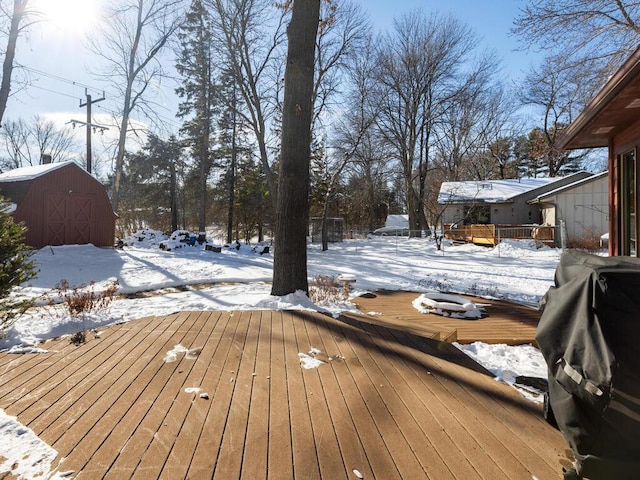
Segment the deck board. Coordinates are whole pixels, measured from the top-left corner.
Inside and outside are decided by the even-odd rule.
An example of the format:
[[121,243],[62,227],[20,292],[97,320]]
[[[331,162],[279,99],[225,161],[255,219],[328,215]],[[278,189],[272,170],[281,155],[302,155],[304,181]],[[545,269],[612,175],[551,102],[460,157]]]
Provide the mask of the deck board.
[[433,314],[424,314],[416,310],[412,303],[421,293],[383,290],[365,294],[351,300],[363,314],[347,314],[358,320],[397,329],[418,335],[450,342],[455,341],[466,344],[478,341],[491,344],[506,344],[510,345],[535,344],[535,331],[541,315],[537,309],[508,302],[465,296],[461,296],[479,305],[484,313],[482,319],[472,320],[459,319]]
[[[0,354],[0,408],[15,416],[59,452],[62,470],[76,470],[78,479],[118,478],[155,479],[350,479],[356,469],[367,479],[556,479],[562,478],[561,465],[569,461],[563,437],[542,419],[540,407],[523,399],[514,389],[493,379],[489,373],[448,343],[347,316],[337,319],[314,312],[245,311],[241,312],[186,312],[142,319],[101,329],[100,336],[77,346],[62,338],[43,343],[50,353],[35,355]],[[297,355],[317,348],[324,363],[318,369],[302,369]],[[178,354],[175,362],[164,362],[165,354],[179,344],[189,349],[200,349],[197,355]],[[200,388],[209,398],[184,391],[190,387]]]

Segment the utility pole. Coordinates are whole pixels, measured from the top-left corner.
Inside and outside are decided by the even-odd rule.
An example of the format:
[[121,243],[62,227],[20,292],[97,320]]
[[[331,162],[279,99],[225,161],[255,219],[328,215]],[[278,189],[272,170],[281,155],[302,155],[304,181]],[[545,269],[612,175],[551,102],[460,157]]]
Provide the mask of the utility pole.
[[102,97],[98,99],[93,100],[87,89],[85,89],[86,103],[80,103],[80,107],[87,106],[86,123],[86,147],[87,151],[86,158],[87,166],[87,170],[90,174],[92,170],[92,147],[91,130],[93,126],[91,120],[91,108],[93,103],[97,103],[101,101],[105,100],[104,91]]
[[101,125],[92,123],[91,118],[91,107],[93,103],[97,103],[105,99],[104,91],[101,98],[93,100],[87,89],[85,89],[86,100],[85,103],[80,103],[80,107],[87,107],[86,122],[78,120],[72,119],[65,124],[72,124],[73,128],[78,124],[86,126],[86,154],[87,170],[90,174],[92,171],[92,139],[91,135],[92,131],[100,130],[102,134],[108,127]]

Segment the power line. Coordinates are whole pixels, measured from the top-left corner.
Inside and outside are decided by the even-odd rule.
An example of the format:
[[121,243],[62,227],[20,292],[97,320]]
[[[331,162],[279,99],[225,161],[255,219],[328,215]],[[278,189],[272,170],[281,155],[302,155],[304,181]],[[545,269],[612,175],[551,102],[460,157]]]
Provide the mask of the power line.
[[57,75],[53,74],[31,67],[24,65],[17,65],[21,68],[25,70],[34,74],[43,76],[49,78],[78,87],[97,92],[101,92],[104,90],[97,88]]
[[[100,92],[104,95],[106,89],[99,89],[61,76],[53,74],[31,67],[24,65],[19,65],[19,67],[31,73],[42,76],[87,90],[96,92]],[[79,95],[72,95],[37,85],[32,85],[32,87],[55,94],[82,101]],[[166,124],[175,128],[180,128],[180,124],[174,119],[169,118],[154,111],[156,117],[166,123]],[[99,110],[103,108],[98,105]]]
[[71,98],[78,100],[81,99],[76,95],[72,95],[54,90],[47,88],[35,85],[32,85],[32,88],[34,88],[52,93],[63,96]]

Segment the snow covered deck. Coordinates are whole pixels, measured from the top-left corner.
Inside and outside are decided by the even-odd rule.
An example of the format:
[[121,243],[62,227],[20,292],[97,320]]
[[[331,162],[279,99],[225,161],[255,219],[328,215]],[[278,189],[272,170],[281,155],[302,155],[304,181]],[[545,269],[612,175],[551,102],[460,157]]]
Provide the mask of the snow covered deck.
[[41,345],[51,353],[23,355],[0,353],[0,406],[54,448],[63,459],[59,471],[75,470],[77,478],[202,479],[440,479],[561,479],[561,462],[568,463],[564,438],[542,419],[540,406],[523,399],[513,388],[497,382],[452,345],[351,318],[341,321],[317,313],[301,311],[200,311],[145,318],[101,329],[97,338],[90,334],[86,343],[75,347],[67,338],[52,340]]

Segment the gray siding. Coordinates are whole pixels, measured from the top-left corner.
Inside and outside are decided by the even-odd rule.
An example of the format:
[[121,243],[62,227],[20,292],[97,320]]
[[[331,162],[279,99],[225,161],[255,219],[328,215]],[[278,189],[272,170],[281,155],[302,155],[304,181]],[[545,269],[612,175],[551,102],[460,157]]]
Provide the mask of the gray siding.
[[566,223],[568,241],[572,241],[600,236],[608,231],[609,216],[608,211],[608,180],[606,176],[602,176],[593,181],[584,183],[575,187],[552,196],[543,198],[545,222],[552,225],[559,225],[562,220]]

